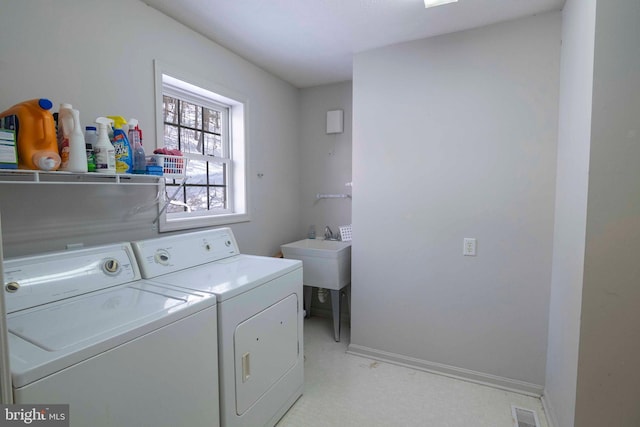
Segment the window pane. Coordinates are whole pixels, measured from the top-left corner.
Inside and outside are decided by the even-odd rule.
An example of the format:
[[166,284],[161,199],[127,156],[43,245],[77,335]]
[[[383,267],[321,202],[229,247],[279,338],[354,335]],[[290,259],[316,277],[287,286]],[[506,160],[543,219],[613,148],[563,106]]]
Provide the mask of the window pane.
[[[187,210],[184,206],[171,203],[167,206],[166,210],[167,214],[176,213],[186,212]],[[179,195],[179,196],[180,197],[176,196],[176,201],[178,202],[182,202],[183,195]]]
[[226,183],[225,168],[225,164],[209,163],[209,185],[225,185]]
[[178,99],[164,95],[163,98],[163,112],[164,122],[177,123]]
[[204,142],[205,146],[204,155],[211,155],[217,157],[223,157],[222,148],[222,141],[221,136],[207,133],[204,133]]
[[178,192],[179,184],[172,183],[168,182],[166,184],[166,197],[173,197],[173,201],[167,205],[166,210],[167,213],[177,213],[186,212],[187,210],[185,206],[181,205],[184,201],[184,188],[181,188]]
[[191,153],[202,154],[202,144],[200,140],[202,135],[202,131],[196,131],[192,129],[180,128],[180,148],[183,153]]
[[179,149],[178,138],[178,126],[168,125],[165,124],[164,129],[164,147],[171,149]]
[[210,209],[227,209],[226,196],[226,187],[210,187]]
[[220,133],[221,131],[221,115],[219,111],[213,110],[207,108],[203,108],[204,120],[204,130],[209,132]]
[[207,168],[206,166],[207,162],[199,160],[190,159],[187,165],[187,169],[186,174],[188,178],[187,184],[198,184],[207,185]]
[[180,125],[200,129],[202,129],[202,109],[196,105],[182,100],[181,105],[181,118]]
[[207,187],[188,187],[184,190],[186,190],[187,203],[190,207],[193,212],[205,210],[208,210],[207,191]]

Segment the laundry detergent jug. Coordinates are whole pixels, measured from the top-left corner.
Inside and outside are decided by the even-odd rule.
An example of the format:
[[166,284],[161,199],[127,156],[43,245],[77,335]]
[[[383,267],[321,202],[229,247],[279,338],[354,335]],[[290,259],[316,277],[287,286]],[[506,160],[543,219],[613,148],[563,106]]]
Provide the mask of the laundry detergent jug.
[[53,105],[50,100],[42,98],[25,101],[15,105],[0,114],[0,119],[8,119],[15,126],[18,155],[18,166],[22,169],[36,169],[48,171],[57,170],[60,165],[61,159],[58,152],[55,124],[50,110]]

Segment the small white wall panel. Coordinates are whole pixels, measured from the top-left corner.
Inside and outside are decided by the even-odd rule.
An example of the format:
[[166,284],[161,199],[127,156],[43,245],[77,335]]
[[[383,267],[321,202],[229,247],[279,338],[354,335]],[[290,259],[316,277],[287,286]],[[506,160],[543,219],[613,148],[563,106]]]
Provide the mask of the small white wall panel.
[[327,112],[327,121],[326,134],[340,133],[344,132],[343,131],[343,110],[333,110]]

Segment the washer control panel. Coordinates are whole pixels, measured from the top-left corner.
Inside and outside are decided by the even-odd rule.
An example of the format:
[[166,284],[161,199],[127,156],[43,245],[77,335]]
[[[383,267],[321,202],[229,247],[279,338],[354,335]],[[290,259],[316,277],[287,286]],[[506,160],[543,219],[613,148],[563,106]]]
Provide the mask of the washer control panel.
[[215,261],[239,254],[237,243],[231,229],[227,228],[220,228],[197,232],[180,234],[141,241],[133,242],[133,248],[139,263],[141,273],[143,278],[152,278],[191,267]]
[[4,288],[7,313],[102,289],[139,280],[140,276],[131,246],[127,243],[64,251],[4,260]]

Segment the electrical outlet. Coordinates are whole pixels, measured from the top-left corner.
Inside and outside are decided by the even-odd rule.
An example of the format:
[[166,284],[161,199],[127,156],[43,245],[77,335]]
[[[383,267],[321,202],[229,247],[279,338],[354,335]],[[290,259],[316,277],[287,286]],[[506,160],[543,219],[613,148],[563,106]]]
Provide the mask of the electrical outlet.
[[463,255],[466,256],[476,256],[476,239],[474,238],[464,238],[463,243]]

